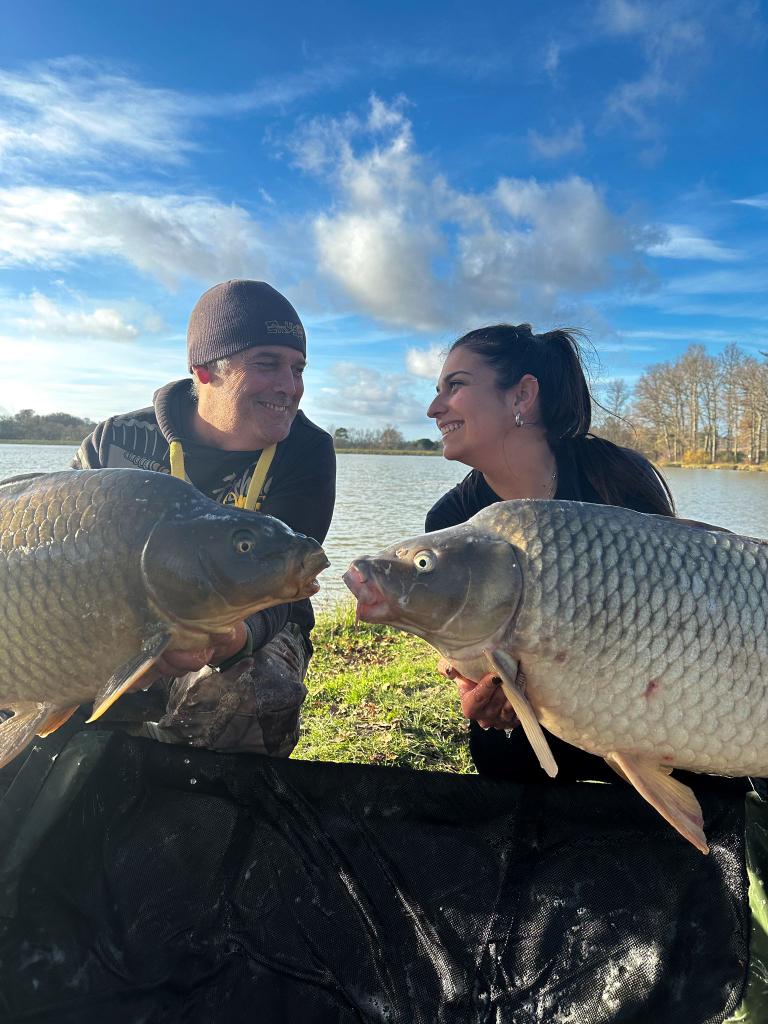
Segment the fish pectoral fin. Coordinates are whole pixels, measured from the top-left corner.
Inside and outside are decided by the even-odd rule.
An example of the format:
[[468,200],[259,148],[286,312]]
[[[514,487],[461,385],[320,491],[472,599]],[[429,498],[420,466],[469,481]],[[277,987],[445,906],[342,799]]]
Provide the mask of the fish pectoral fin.
[[531,705],[526,697],[518,679],[519,673],[518,664],[512,657],[502,650],[491,651],[487,649],[483,652],[494,673],[501,678],[503,691],[512,706],[533,749],[542,768],[548,776],[553,778],[557,775],[558,767],[550,748],[547,739]]
[[77,709],[79,705],[75,704],[73,706],[55,709],[37,732],[37,736],[44,738],[51,734],[67,722]]
[[611,752],[605,756],[606,762],[630,782],[642,797],[650,803],[671,826],[705,855],[709,850],[703,828],[703,815],[699,803],[691,789],[670,775],[671,768],[659,764],[653,758],[618,752]]
[[0,723],[0,768],[4,767],[25,748],[34,737],[38,730],[57,709],[50,704],[42,703],[22,705],[14,709],[13,717]]
[[92,723],[104,714],[127,690],[131,689],[152,666],[162,654],[171,640],[171,635],[166,633],[156,636],[144,643],[140,654],[117,669],[95,697],[91,716],[87,719],[87,723]]

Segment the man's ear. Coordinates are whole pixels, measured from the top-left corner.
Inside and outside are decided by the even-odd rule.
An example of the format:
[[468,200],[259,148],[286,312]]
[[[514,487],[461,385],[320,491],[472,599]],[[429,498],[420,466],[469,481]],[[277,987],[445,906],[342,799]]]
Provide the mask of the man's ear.
[[192,371],[197,380],[201,384],[208,384],[211,380],[211,375],[209,370],[204,366],[193,366]]

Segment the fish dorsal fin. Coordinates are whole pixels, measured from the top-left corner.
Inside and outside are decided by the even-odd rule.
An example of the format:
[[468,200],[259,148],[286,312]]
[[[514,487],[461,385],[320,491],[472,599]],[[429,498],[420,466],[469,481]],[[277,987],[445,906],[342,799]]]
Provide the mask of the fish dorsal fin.
[[13,717],[0,723],[0,768],[2,768],[21,752],[34,737],[38,730],[58,709],[49,703],[28,703],[15,707]]
[[634,786],[638,793],[652,805],[670,825],[704,854],[710,852],[703,829],[703,815],[698,801],[690,788],[669,775],[670,768],[659,764],[657,760],[651,757],[619,752],[611,752],[604,757],[608,764]]
[[519,674],[518,663],[504,651],[497,649],[492,652],[486,649],[484,653],[493,671],[501,678],[503,691],[512,706],[535,753],[542,768],[548,776],[555,777],[558,771],[558,767],[541,726],[530,703],[526,697],[518,678]]
[[170,633],[159,633],[143,643],[141,652],[116,670],[107,682],[96,695],[91,716],[87,720],[87,724],[95,721],[111,707],[121,695],[134,686],[162,654],[172,639]]
[[32,473],[22,474],[0,480],[0,498],[11,497],[23,491],[30,481],[49,474],[36,472]]

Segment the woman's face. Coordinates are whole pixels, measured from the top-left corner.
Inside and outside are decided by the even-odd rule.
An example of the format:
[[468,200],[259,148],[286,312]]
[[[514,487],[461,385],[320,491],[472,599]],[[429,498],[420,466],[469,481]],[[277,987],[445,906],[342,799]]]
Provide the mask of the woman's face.
[[482,357],[465,347],[458,347],[451,352],[442,368],[437,388],[437,395],[427,410],[427,415],[435,419],[443,437],[443,454],[446,459],[458,461],[477,468],[487,461],[489,453],[500,451],[503,442],[514,426],[516,389],[501,390],[497,385],[494,371]]

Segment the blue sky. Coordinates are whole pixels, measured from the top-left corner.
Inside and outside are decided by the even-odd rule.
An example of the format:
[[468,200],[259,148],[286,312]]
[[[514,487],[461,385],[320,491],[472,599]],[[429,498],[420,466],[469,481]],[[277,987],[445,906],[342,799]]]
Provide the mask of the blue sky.
[[156,386],[185,374],[185,321],[200,292],[215,282],[237,276],[269,280],[295,303],[309,332],[306,411],[320,425],[375,429],[394,422],[410,437],[435,435],[424,417],[442,350],[464,329],[490,322],[531,322],[537,331],[566,324],[587,330],[594,346],[593,372],[599,381],[621,376],[631,384],[648,364],[674,358],[696,341],[714,354],[733,341],[753,355],[768,349],[768,16],[761,2],[603,0],[599,2],[408,3],[242,4],[139,2],[129,5],[0,1],[0,347],[0,409],[102,416],[147,405]]

